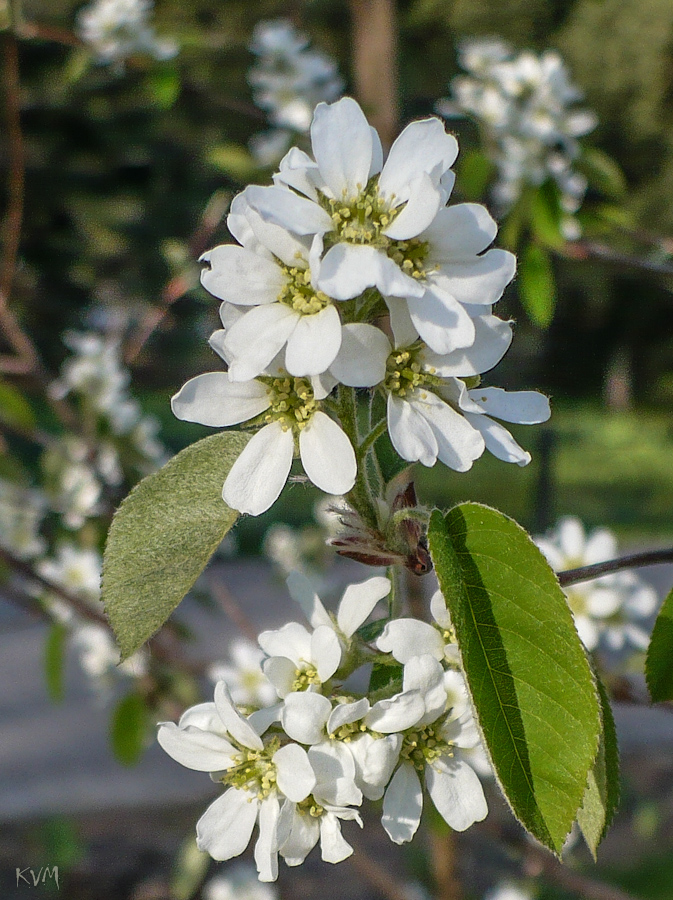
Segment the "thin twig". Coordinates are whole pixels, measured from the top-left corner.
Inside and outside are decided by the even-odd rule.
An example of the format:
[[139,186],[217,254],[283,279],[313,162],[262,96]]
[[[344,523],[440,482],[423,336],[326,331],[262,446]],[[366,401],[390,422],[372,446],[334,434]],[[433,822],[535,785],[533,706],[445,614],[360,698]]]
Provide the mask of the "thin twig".
[[32,22],[22,22],[15,30],[18,37],[25,39],[33,39],[56,43],[72,47],[80,47],[84,46],[83,41],[74,33],[63,28]]
[[240,604],[226,586],[214,576],[211,576],[209,581],[212,592],[218,602],[225,613],[229,618],[249,640],[256,644],[259,631],[243,611]]
[[527,876],[537,876],[541,875],[550,881],[577,894],[586,900],[638,900],[634,896],[621,890],[613,885],[610,885],[571,869],[561,863],[544,850],[533,845],[529,845],[526,849],[523,865]]
[[595,242],[582,241],[566,244],[563,248],[562,255],[579,260],[595,259],[611,263],[626,268],[637,269],[659,275],[669,276],[673,274],[673,262],[660,262],[648,259],[632,254],[623,253],[603,244]]
[[569,570],[557,574],[561,586],[566,586],[595,578],[624,569],[628,568],[673,562],[673,547],[664,549],[640,552],[615,559]]
[[367,883],[389,900],[408,900],[408,894],[387,868],[383,867],[364,851],[361,846],[356,846],[355,852],[348,860]]

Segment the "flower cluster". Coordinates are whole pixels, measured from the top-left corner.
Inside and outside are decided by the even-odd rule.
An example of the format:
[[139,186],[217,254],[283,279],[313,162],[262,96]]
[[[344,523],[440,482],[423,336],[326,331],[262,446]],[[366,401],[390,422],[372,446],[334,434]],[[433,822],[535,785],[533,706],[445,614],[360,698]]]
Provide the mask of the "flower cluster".
[[78,33],[84,43],[90,47],[101,64],[121,64],[129,57],[135,54],[147,54],[158,60],[164,60],[173,57],[179,51],[175,40],[158,38],[148,21],[152,11],[152,0],[95,0],[78,13],[77,22]]
[[45,550],[46,542],[39,534],[47,503],[46,498],[37,491],[26,489],[0,478],[0,545],[22,559],[27,560],[38,556]]
[[[644,651],[648,645],[652,617],[658,605],[658,597],[656,591],[631,570],[623,570],[583,583],[567,587],[565,591],[581,639],[588,650],[593,651],[599,648],[622,652],[626,648]],[[544,537],[537,538],[536,543],[554,570],[559,571],[600,563],[616,557],[618,548],[614,535],[606,529],[596,529],[587,536],[581,522],[576,517],[566,517],[560,520],[553,532]]]
[[[382,825],[394,843],[410,842],[419,826],[425,789],[447,824],[459,831],[486,817],[487,806],[476,770],[483,766],[480,741],[452,638],[451,624],[440,592],[432,599],[434,626],[411,618],[389,621],[374,644],[367,644],[357,632],[391,588],[389,579],[378,576],[347,587],[335,615],[328,613],[307,579],[296,572],[287,579],[290,592],[303,608],[311,628],[294,621],[258,636],[265,658],[261,667],[277,693],[276,704],[254,710],[238,708],[224,680],[216,683],[214,701],[189,708],[177,724],[161,723],[157,739],[166,752],[188,768],[207,772],[226,788],[197,823],[197,846],[222,861],[243,853],[257,823],[259,832],[254,853],[260,880],[271,881],[277,878],[279,854],[289,866],[300,865],[319,841],[323,860],[336,864],[354,852],[341,833],[342,821],[362,822],[358,810],[364,799],[383,800]],[[349,689],[349,677],[367,661],[384,660],[385,669],[400,676],[372,688],[367,696]]]
[[385,397],[387,429],[394,448],[404,460],[432,466],[438,459],[456,471],[467,471],[486,449],[502,460],[524,465],[531,459],[499,421],[532,424],[549,418],[549,401],[537,392],[507,393],[498,388],[481,386],[481,375],[501,360],[512,339],[511,324],[494,316],[491,309],[515,274],[515,256],[501,249],[489,249],[498,228],[484,207],[474,204],[447,205],[455,177],[450,168],[458,153],[457,143],[436,117],[410,123],[395,141],[385,162],[380,142],[355,100],[346,97],[333,104],[318,104],[311,127],[313,157],[293,147],[283,159],[272,186],[250,186],[233,200],[227,226],[239,244],[221,245],[203,255],[202,285],[221,302],[222,329],[211,335],[210,344],[228,366],[227,372],[210,372],[191,379],[171,401],[176,417],[219,428],[244,423],[259,428],[230,470],[222,495],[230,507],[256,516],[273,505],[287,479],[294,455],[299,455],[307,477],[324,492],[342,496],[352,489],[358,475],[354,428],[342,406],[351,388],[369,388]]
[[494,198],[502,211],[506,212],[517,200],[525,184],[539,185],[551,178],[558,186],[564,210],[570,215],[579,209],[587,187],[586,179],[573,167],[581,152],[578,139],[596,128],[597,120],[592,112],[575,107],[583,95],[571,82],[563,61],[557,52],[548,50],[539,56],[528,50],[517,54],[508,44],[499,39],[469,39],[460,47],[460,63],[468,74],[455,77],[451,83],[452,95],[450,101],[440,101],[437,109],[445,115],[466,114],[475,118],[484,133],[485,145],[498,170],[498,181],[494,189]]
[[296,30],[289,20],[279,19],[260,21],[255,27],[249,50],[258,58],[248,74],[255,104],[266,112],[272,129],[254,136],[250,144],[254,157],[260,165],[275,165],[288,149],[294,136],[308,132],[314,108],[321,101],[333,101],[340,96],[344,86],[335,61],[322,52],[308,49],[309,38]]

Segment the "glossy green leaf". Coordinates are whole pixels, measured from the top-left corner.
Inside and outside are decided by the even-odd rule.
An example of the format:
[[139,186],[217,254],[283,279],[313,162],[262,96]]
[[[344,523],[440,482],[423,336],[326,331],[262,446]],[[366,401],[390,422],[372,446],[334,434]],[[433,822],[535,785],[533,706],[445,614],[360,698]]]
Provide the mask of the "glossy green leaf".
[[122,698],[113,710],[110,726],[110,741],[115,757],[123,764],[129,766],[135,765],[139,760],[144,750],[149,729],[149,719],[144,698],[135,691]]
[[16,426],[21,429],[33,429],[35,425],[35,417],[32,408],[19,389],[5,382],[0,382],[0,420],[10,426]]
[[249,439],[248,435],[237,432],[221,432],[189,446],[171,460],[160,470],[141,481],[122,503],[113,520],[105,550],[102,583],[102,599],[122,652],[122,659],[126,659],[160,628],[191,587],[239,515],[222,501],[222,487],[229,470]]
[[540,327],[545,328],[550,324],[554,313],[556,296],[555,291],[555,281],[551,262],[547,251],[536,244],[529,244],[522,252],[519,262],[517,283],[520,297],[523,307],[532,321]]
[[65,654],[67,639],[67,628],[61,623],[56,622],[51,625],[46,639],[44,655],[45,677],[48,694],[53,701],[60,702],[64,696],[64,682]]
[[599,750],[592,768],[589,773],[583,804],[578,813],[578,823],[588,847],[595,860],[598,847],[611,823],[619,803],[620,791],[619,768],[619,753],[615,723],[607,693],[602,683],[597,679],[599,694],[602,728]]
[[461,652],[466,677],[481,729],[499,783],[516,816],[534,837],[559,855],[584,798],[588,775],[599,747],[600,717],[595,682],[564,595],[552,570],[529,536],[518,524],[496,510],[470,502],[455,507],[445,518],[436,510],[432,515],[428,532],[430,550],[439,582],[451,615]]
[[665,599],[660,610],[654,626],[647,654],[645,670],[648,689],[653,702],[673,701],[673,589]]
[[560,226],[562,215],[560,203],[560,193],[553,182],[547,181],[536,190],[531,199],[530,211],[532,231],[539,243],[544,246],[556,249],[563,246],[565,242]]

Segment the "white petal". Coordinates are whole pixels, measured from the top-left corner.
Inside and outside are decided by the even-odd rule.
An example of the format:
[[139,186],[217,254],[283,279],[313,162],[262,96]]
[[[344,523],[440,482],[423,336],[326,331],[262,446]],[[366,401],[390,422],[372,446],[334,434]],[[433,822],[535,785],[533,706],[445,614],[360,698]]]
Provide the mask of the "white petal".
[[390,325],[393,335],[396,348],[406,347],[415,342],[418,337],[418,333],[410,317],[408,305],[406,299],[389,296],[384,298],[388,307],[390,315]]
[[315,176],[319,177],[317,164],[303,151],[296,147],[292,147],[279,163],[279,172],[273,176],[274,184],[282,183],[294,188],[304,195],[317,202],[318,196],[315,185]]
[[380,329],[368,324],[352,323],[343,326],[341,334],[341,347],[329,370],[338,381],[347,386],[360,387],[370,387],[378,384],[385,378],[386,362],[392,348],[386,335]]
[[321,311],[312,315],[301,315],[292,333],[288,339],[285,360],[286,369],[291,374],[298,377],[318,375],[326,371],[335,360],[342,342],[342,327],[338,311],[334,305],[328,305]]
[[499,388],[480,388],[469,391],[469,396],[482,407],[487,414],[508,422],[524,424],[537,424],[548,420],[551,414],[548,398],[542,394],[533,391],[507,392]]
[[255,732],[260,735],[266,732],[271,725],[280,721],[280,711],[283,705],[277,702],[276,704],[258,709],[253,712],[248,716],[247,720]]
[[430,427],[423,417],[405,400],[390,394],[387,403],[387,424],[390,437],[395,449],[403,459],[412,462],[417,460],[426,466],[433,466],[437,459],[438,447],[436,439]]
[[330,105],[321,102],[316,107],[311,128],[311,139],[313,152],[322,176],[336,198],[355,198],[367,185],[373,154],[373,143],[370,127],[360,107],[352,98],[345,97]]
[[300,320],[299,314],[283,304],[275,303],[270,305],[254,307],[229,329],[222,345],[232,361],[229,370],[229,376],[231,381],[247,381],[261,374],[285,344]]
[[425,706],[422,696],[419,691],[415,690],[398,694],[391,698],[378,701],[364,718],[364,722],[371,730],[386,734],[405,730],[415,725],[425,713]]
[[412,322],[419,334],[432,350],[440,354],[450,353],[458,348],[472,345],[475,338],[475,329],[474,322],[462,305],[450,295],[430,284],[422,297],[409,297],[407,301]]
[[310,762],[317,779],[316,785],[313,791],[314,797],[322,803],[334,805],[359,805],[362,801],[362,793],[355,783],[355,764],[346,744],[339,741],[325,741],[309,748],[308,754]]
[[431,428],[438,445],[438,457],[443,463],[456,471],[468,471],[474,461],[482,455],[484,448],[484,439],[474,423],[474,416],[461,415],[434,394],[418,391],[418,398],[414,397],[410,404],[425,418]]
[[340,629],[347,637],[351,637],[370,615],[378,602],[389,594],[391,589],[391,584],[389,579],[382,576],[375,576],[363,582],[349,585],[345,590],[337,612],[337,622]]
[[575,626],[582,642],[589,651],[594,650],[598,644],[600,635],[597,625],[589,617],[582,615],[575,615]]
[[332,620],[308,578],[298,571],[292,571],[286,580],[287,586],[291,596],[301,607],[312,627],[316,628],[320,625],[326,625],[332,628]]
[[246,848],[250,840],[257,817],[259,802],[255,796],[245,791],[231,788],[211,804],[196,825],[198,849],[209,853],[214,859],[222,861],[240,855]]
[[173,723],[161,723],[157,736],[158,742],[165,752],[183,766],[196,771],[213,772],[227,769],[232,763],[232,756],[236,754],[236,749],[232,744],[219,734],[215,734],[192,727],[186,729],[180,728]]
[[289,799],[294,802],[302,802],[313,790],[316,783],[316,778],[305,750],[297,744],[286,744],[274,754],[272,760],[276,767],[277,785],[280,791]]
[[493,241],[497,233],[497,224],[483,205],[471,203],[463,203],[441,209],[431,226],[422,234],[422,239],[430,244],[430,253],[433,262],[445,263],[451,261],[474,261],[474,257],[484,251]]
[[290,267],[304,268],[308,265],[309,245],[309,237],[299,238],[289,232],[285,228],[263,219],[258,212],[248,205],[246,212],[246,217],[260,246],[269,251],[283,263]]
[[596,584],[585,593],[587,609],[592,616],[598,618],[605,618],[614,614],[621,607],[623,600],[622,594],[615,590],[605,589]]
[[292,431],[283,431],[279,422],[273,422],[266,426],[251,439],[235,462],[224,483],[223,500],[233,509],[256,516],[267,510],[279,496],[290,472],[294,448]]
[[433,656],[425,654],[412,657],[405,666],[403,686],[404,691],[419,690],[423,697],[425,708],[424,716],[416,724],[420,726],[433,722],[445,711],[447,703],[447,693],[444,683],[444,670],[441,664]]
[[458,143],[452,135],[447,134],[440,120],[433,117],[427,119],[410,123],[394,141],[379,180],[379,193],[389,198],[395,197],[397,203],[405,201],[409,195],[409,186],[420,171],[430,174],[434,174],[437,179],[452,165],[458,155]]
[[440,627],[447,630],[452,627],[452,623],[446,602],[439,588],[433,595],[430,602],[430,610],[433,617]]
[[327,372],[317,376],[311,376],[310,378],[315,400],[321,400],[328,396],[337,384],[337,379],[332,376],[330,372]]
[[426,786],[435,806],[440,814],[454,831],[464,831],[475,822],[483,820],[489,812],[479,778],[471,767],[461,760],[455,759],[448,763],[441,759],[433,765],[425,768]]
[[201,273],[201,282],[206,289],[218,299],[235,304],[247,306],[274,302],[287,281],[287,277],[277,262],[265,258],[236,245],[219,245],[205,254],[200,258],[209,263],[210,267],[204,268]]
[[294,682],[296,677],[296,665],[288,658],[281,656],[274,656],[264,661],[262,667],[264,673],[275,689],[280,698],[284,698],[292,691]]
[[254,857],[259,875],[259,880],[263,882],[274,882],[278,876],[278,844],[277,835],[280,806],[276,795],[272,794],[261,802],[259,813],[259,835],[254,850]]
[[472,262],[458,262],[442,267],[440,271],[432,274],[432,280],[460,302],[467,304],[493,304],[501,297],[505,288],[513,278],[516,270],[516,259],[512,253],[499,249],[492,249]]
[[333,230],[333,223],[329,214],[313,201],[298,195],[292,191],[283,187],[274,185],[265,187],[259,186],[249,186],[245,191],[250,204],[264,220],[288,229],[298,235],[310,235],[327,232]]
[[298,667],[310,662],[311,656],[311,636],[307,629],[299,623],[291,622],[285,624],[281,629],[262,632],[258,637],[258,642],[263,651],[271,657],[285,657],[291,660]]
[[438,354],[429,349],[423,351],[423,363],[442,377],[458,376],[467,377],[483,373],[494,367],[502,358],[508,350],[512,340],[512,328],[510,323],[491,315],[474,318],[475,337],[472,346],[457,349],[447,354]]
[[224,427],[237,424],[253,418],[269,407],[270,403],[268,390],[265,385],[257,381],[242,383],[231,382],[226,372],[208,372],[190,379],[171,400],[171,409],[176,417],[184,421],[195,422],[213,427]]
[[584,527],[579,519],[574,516],[565,516],[560,521],[557,528],[558,536],[558,541],[565,556],[573,560],[584,560],[585,536]]
[[353,854],[353,849],[345,840],[342,836],[340,823],[338,817],[332,813],[326,811],[320,818],[320,827],[321,857],[323,861],[335,864],[346,859]]
[[411,618],[400,618],[387,623],[381,635],[376,641],[376,645],[382,652],[391,653],[397,661],[404,664],[414,657],[424,654],[429,654],[437,660],[443,659],[444,653],[444,641],[436,628],[424,622]]
[[584,565],[589,565],[611,559],[617,556],[618,552],[618,545],[615,537],[611,532],[606,529],[596,529],[588,536],[584,550],[583,561]]
[[363,698],[357,701],[342,703],[335,706],[330,715],[327,724],[327,730],[328,734],[333,734],[336,730],[344,725],[357,721],[362,718],[369,710],[370,706],[367,698]]
[[232,236],[242,245],[249,249],[258,249],[258,244],[251,227],[246,214],[249,209],[249,205],[245,196],[245,191],[235,196],[231,202],[230,209],[227,219],[227,227]]
[[369,178],[376,174],[380,173],[383,165],[383,150],[380,138],[376,129],[370,126],[372,137],[372,160],[369,172]]
[[252,727],[240,714],[233,703],[228,687],[225,682],[220,681],[216,684],[214,694],[217,711],[229,734],[239,743],[250,749],[257,750],[263,749],[263,742],[259,736]]
[[281,723],[285,731],[292,739],[304,744],[316,744],[323,740],[325,726],[331,711],[331,703],[325,696],[312,692],[294,692],[286,695],[284,708],[281,712]]
[[339,426],[323,412],[319,411],[312,416],[310,421],[300,433],[299,438],[300,455],[305,472],[314,485],[327,493],[341,495],[348,493],[354,485],[357,469],[355,454],[349,439]]
[[371,800],[379,800],[383,795],[387,784],[397,763],[402,742],[402,734],[390,734],[380,738],[374,738],[369,732],[356,737],[350,742],[349,747],[354,759],[356,767],[356,783],[366,797]]
[[198,704],[187,709],[181,716],[179,722],[179,727],[184,729],[191,726],[204,731],[210,731],[221,736],[226,737],[226,730],[219,716],[214,702],[207,702]]
[[329,296],[337,300],[345,300],[357,297],[370,287],[377,287],[381,293],[387,296],[421,296],[425,289],[415,280],[408,276],[389,258],[382,252],[371,246],[345,243],[338,243],[327,251],[323,259],[319,279],[320,288]]
[[439,190],[429,175],[424,174],[419,178],[415,178],[410,187],[409,197],[404,207],[389,226],[383,232],[386,236],[394,240],[407,240],[417,236],[428,227],[435,217],[440,207],[442,198]]
[[294,866],[302,864],[308,854],[318,842],[320,834],[319,820],[307,814],[300,813],[294,806],[286,804],[283,809],[282,817],[287,806],[289,812],[284,815],[291,816],[290,832],[280,848],[280,852],[288,866]]
[[520,466],[525,466],[531,461],[531,454],[522,449],[513,437],[510,432],[498,423],[488,417],[465,413],[465,417],[483,436],[486,448],[497,458],[507,462],[515,463]]
[[382,825],[394,843],[399,844],[410,841],[416,832],[420,823],[423,801],[421,786],[417,775],[413,766],[404,762],[395,773],[387,789],[383,803]]
[[337,670],[341,661],[341,645],[332,625],[320,625],[315,630],[311,639],[311,659],[317,670],[321,683],[325,683]]

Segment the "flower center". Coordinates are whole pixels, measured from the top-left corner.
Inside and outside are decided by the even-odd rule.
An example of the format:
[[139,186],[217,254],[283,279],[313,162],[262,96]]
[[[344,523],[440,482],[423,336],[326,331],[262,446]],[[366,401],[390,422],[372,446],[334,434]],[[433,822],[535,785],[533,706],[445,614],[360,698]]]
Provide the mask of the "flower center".
[[320,200],[322,205],[330,215],[334,224],[334,231],[325,234],[325,245],[326,249],[335,244],[343,241],[351,243],[371,245],[387,254],[404,272],[412,277],[420,279],[425,277],[427,273],[424,265],[428,252],[428,243],[416,238],[404,241],[394,240],[382,233],[394,221],[404,205],[394,208],[379,195],[376,177],[370,181],[366,189],[353,200],[333,199],[321,195]]
[[314,399],[313,389],[309,380],[305,378],[298,378],[287,376],[267,380],[270,400],[270,407],[265,417],[265,422],[279,421],[284,431],[292,429],[302,430],[310,420],[312,416],[319,408],[319,402]]
[[410,394],[420,387],[427,385],[438,385],[442,380],[425,370],[416,358],[415,350],[407,348],[402,350],[395,350],[389,355],[386,365],[386,374],[384,382],[385,390],[397,396],[404,397]]
[[309,815],[314,818],[318,818],[323,815],[324,809],[315,799],[312,794],[297,804],[298,811]]
[[321,680],[315,667],[310,665],[303,669],[295,668],[295,678],[292,684],[291,691],[303,691],[308,689],[310,685],[318,685],[322,684]]
[[417,728],[405,734],[400,753],[400,757],[412,763],[417,770],[422,771],[426,765],[431,764],[441,756],[453,757],[453,745],[443,738],[434,724],[430,724],[421,728]]
[[303,269],[295,267],[281,266],[288,279],[278,295],[278,301],[294,310],[302,315],[312,315],[319,312],[331,303],[329,297],[321,291],[315,291],[311,283],[311,274],[310,269]]
[[260,800],[267,798],[276,788],[276,767],[271,758],[281,746],[279,737],[274,737],[263,750],[252,750],[248,748],[241,748],[241,752],[235,757],[235,765],[231,768],[221,777],[221,782],[225,785],[254,794]]

